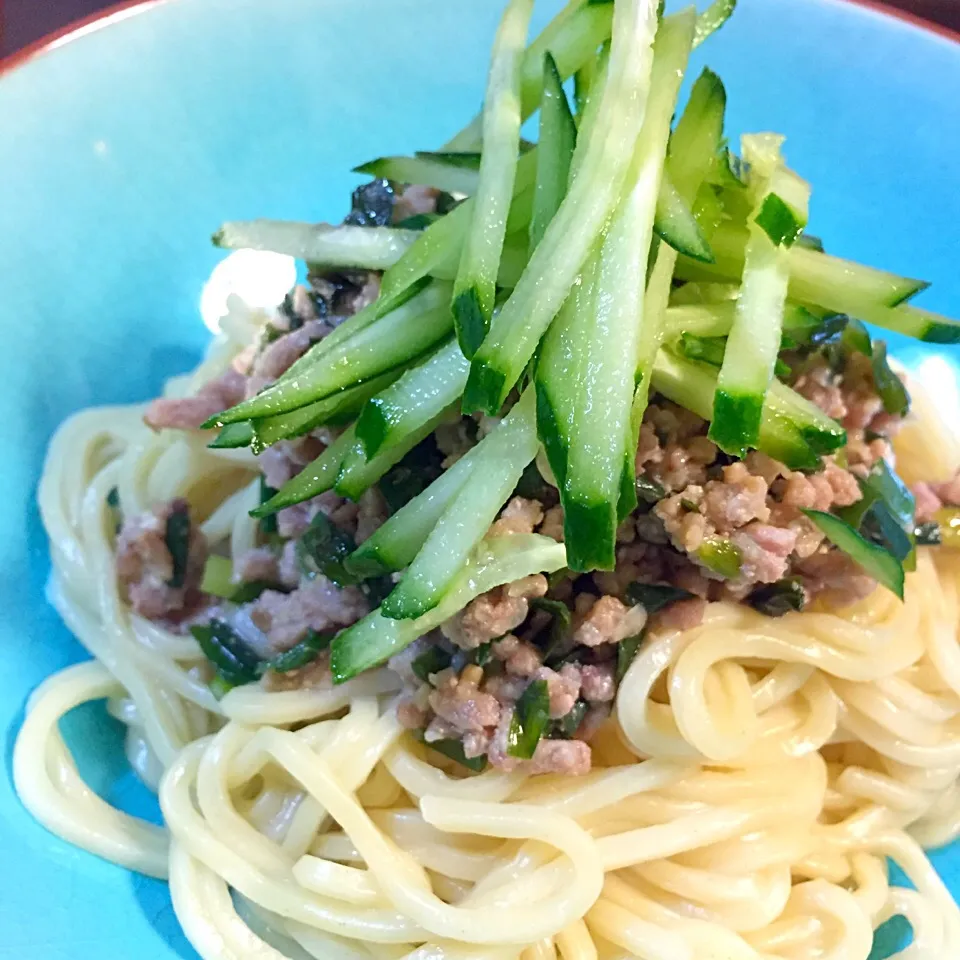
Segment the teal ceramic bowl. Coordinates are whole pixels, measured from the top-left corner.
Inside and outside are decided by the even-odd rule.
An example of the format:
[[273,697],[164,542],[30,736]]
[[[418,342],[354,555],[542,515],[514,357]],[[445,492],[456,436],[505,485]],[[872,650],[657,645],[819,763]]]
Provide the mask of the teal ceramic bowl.
[[[208,336],[198,310],[202,286],[221,256],[208,241],[221,220],[256,217],[338,219],[356,178],[347,171],[365,158],[441,144],[476,108],[500,3],[486,0],[159,0],[121,9],[23,57],[0,76],[0,390],[3,492],[0,498],[0,729],[7,731],[6,775],[0,777],[0,940],[7,955],[86,960],[133,955],[144,960],[194,956],[175,921],[166,888],[74,850],[37,826],[17,803],[8,777],[12,739],[28,694],[48,673],[86,656],[43,600],[49,559],[34,500],[45,445],[60,419],[89,404],[139,400],[154,396],[164,378],[194,364]],[[955,315],[960,314],[960,273],[957,269],[960,47],[949,39],[840,0],[741,0],[741,9],[725,33],[697,56],[720,72],[729,88],[731,133],[771,128],[788,134],[788,159],[815,187],[812,229],[837,253],[935,282],[924,303]],[[155,816],[155,804],[124,770],[118,734],[90,710],[70,718],[68,734],[88,781],[114,802]],[[940,872],[960,895],[960,850],[934,854]],[[896,344],[909,364],[924,359],[918,347]],[[536,19],[544,23],[558,3],[540,0]]]

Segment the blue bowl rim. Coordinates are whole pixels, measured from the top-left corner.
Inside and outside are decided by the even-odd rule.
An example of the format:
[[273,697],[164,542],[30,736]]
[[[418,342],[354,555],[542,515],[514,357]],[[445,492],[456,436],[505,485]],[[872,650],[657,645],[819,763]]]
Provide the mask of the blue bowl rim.
[[[29,44],[20,50],[0,59],[0,77],[41,55],[94,31],[108,26],[112,23],[137,15],[172,0],[122,0],[99,11],[73,21]],[[889,6],[877,0],[832,0],[856,6],[892,21],[898,21],[960,45],[960,31],[922,18],[912,13]]]

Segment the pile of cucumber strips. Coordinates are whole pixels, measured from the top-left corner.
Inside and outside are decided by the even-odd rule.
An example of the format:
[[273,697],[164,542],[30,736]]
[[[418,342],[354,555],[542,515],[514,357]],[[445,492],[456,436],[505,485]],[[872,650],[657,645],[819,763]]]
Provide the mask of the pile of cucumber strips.
[[[640,426],[650,395],[659,394],[710,422],[709,436],[725,453],[739,457],[756,448],[795,470],[813,471],[847,442],[843,428],[779,379],[783,348],[813,342],[840,314],[938,344],[960,341],[960,324],[906,304],[925,284],[832,257],[805,232],[811,188],[783,160],[781,136],[744,135],[738,157],[724,137],[725,91],[719,76],[704,69],[677,120],[678,96],[692,50],[728,20],[736,0],[719,0],[699,15],[692,8],[667,16],[654,0],[572,0],[529,46],[526,41],[533,0],[509,0],[496,34],[482,112],[439,152],[379,158],[357,169],[380,179],[437,188],[454,201],[396,226],[318,225],[260,220],[225,224],[213,239],[223,248],[257,248],[288,254],[324,268],[383,270],[380,296],[317,343],[270,387],[205,423],[221,430],[213,445],[263,448],[330,423],[346,427],[318,458],[253,512],[260,518],[329,490],[355,500],[407,458],[443,422],[464,413],[500,418],[471,450],[398,508],[373,536],[337,563],[341,583],[395,575],[379,609],[333,640],[332,669],[338,683],[380,663],[493,587],[537,572],[612,570],[618,526],[637,506],[635,460]],[[534,461],[558,488],[564,513],[565,545],[533,534],[484,539],[489,528]],[[843,549],[890,551],[867,541],[848,523],[824,514],[823,531]],[[857,323],[893,409],[906,403],[881,349]],[[878,554],[870,571],[896,590],[896,576]],[[521,124],[539,110],[537,143],[521,140]]]

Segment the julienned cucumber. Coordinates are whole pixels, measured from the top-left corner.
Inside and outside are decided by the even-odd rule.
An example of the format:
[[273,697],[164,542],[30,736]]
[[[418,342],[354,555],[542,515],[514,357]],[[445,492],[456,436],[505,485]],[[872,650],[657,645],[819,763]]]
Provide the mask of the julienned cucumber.
[[509,0],[494,41],[483,112],[483,150],[473,212],[462,250],[459,268],[454,285],[452,305],[458,342],[465,356],[472,357],[488,331],[493,310],[499,265],[506,229],[507,216],[513,194],[519,147],[521,118],[520,94],[521,64],[533,0]]
[[420,442],[432,433],[444,419],[453,414],[454,410],[442,410],[429,419],[421,420],[406,433],[396,438],[394,444],[381,448],[377,455],[367,458],[362,441],[356,440],[344,457],[334,487],[336,493],[356,501],[392,467]]
[[691,209],[684,200],[669,176],[665,176],[661,184],[657,204],[654,228],[658,236],[676,250],[695,260],[710,263],[714,261],[714,255]]
[[[713,415],[713,403],[718,373],[713,367],[680,358],[666,348],[658,354],[652,373],[652,387],[667,398],[709,421]],[[820,458],[804,437],[803,432],[809,425],[800,422],[768,403],[764,409],[758,446],[760,450],[794,470],[814,470],[820,465]]]
[[[599,47],[610,38],[614,6],[612,2],[591,2],[569,3],[527,48],[523,57],[521,71],[521,113],[524,120],[531,116],[540,104],[542,98],[543,68],[544,55],[548,52],[553,56],[562,79],[566,80],[585,64],[593,60]],[[480,150],[482,142],[482,117],[478,116],[446,145],[446,150],[461,151]]]
[[[792,300],[815,304],[831,310],[857,315],[864,308],[894,307],[905,302],[928,286],[924,282],[900,276],[825,254],[795,243],[788,255],[790,274],[789,296]],[[742,275],[745,250],[749,234],[745,227],[726,222],[709,238],[715,258],[715,264],[700,264],[682,259],[678,265],[677,278],[688,280],[709,279],[715,277],[736,280]]]
[[464,397],[464,411],[496,413],[526,367],[543,334],[559,310],[596,239],[622,194],[623,182],[632,157],[643,112],[638,107],[648,99],[652,61],[652,43],[657,23],[655,0],[619,0],[614,5],[614,24],[608,76],[596,123],[596,133],[587,140],[584,160],[561,206],[532,256],[526,270],[496,319],[486,340],[474,358]]
[[448,335],[453,328],[449,309],[450,285],[437,282],[373,324],[369,325],[290,379],[281,380],[254,397],[212,418],[211,425],[276,415],[300,408],[416,359]]
[[340,425],[355,416],[369,399],[389,386],[400,377],[403,368],[398,368],[363,383],[334,394],[324,399],[285,414],[253,421],[251,438],[253,450],[257,453],[281,440],[300,437],[325,424]]
[[455,340],[451,339],[426,361],[406,371],[394,384],[370,399],[361,412],[356,425],[357,438],[363,443],[367,457],[373,457],[382,449],[388,448],[424,422],[434,417],[455,402],[461,394],[470,366]]
[[354,427],[349,427],[318,457],[287,483],[269,500],[250,512],[251,516],[258,518],[270,516],[280,510],[312,498],[333,488],[338,476],[344,458],[356,442]]
[[353,553],[347,562],[348,569],[357,575],[366,578],[403,569],[412,562],[452,500],[457,494],[472,471],[477,460],[479,447],[474,447],[424,490],[397,512]]
[[306,262],[346,268],[383,270],[395,264],[417,239],[417,232],[388,227],[370,227],[347,225],[337,226],[261,219],[225,223],[212,237],[214,244],[224,249],[250,249],[274,252],[291,256]]
[[544,89],[540,113],[538,157],[533,206],[529,230],[530,249],[536,249],[565,195],[577,136],[577,129],[554,59],[548,52],[544,58]]
[[548,538],[533,534],[519,534],[497,538],[480,543],[467,564],[454,575],[445,594],[438,604],[423,616],[410,620],[398,620],[385,617],[378,609],[336,637],[332,644],[331,667],[335,683],[342,683],[362,672],[384,662],[414,641],[450,618],[476,597],[502,584],[511,582],[536,573],[551,573],[562,568],[567,561],[564,546]]
[[473,168],[466,164],[444,159],[442,155],[418,154],[414,156],[403,156],[381,157],[354,168],[354,172],[403,184],[411,184],[427,186],[450,193],[474,194],[477,186],[480,154],[473,153],[462,156],[476,158],[477,165]]
[[468,479],[444,512],[399,584],[384,601],[381,609],[385,616],[400,619],[412,619],[420,616],[439,603],[454,578],[477,544],[484,536],[510,493],[516,486],[524,469],[537,455],[537,442],[534,393],[528,389],[507,417],[478,445],[475,465]]
[[[681,199],[686,203],[693,202],[714,164],[722,144],[726,97],[724,88],[718,77],[709,70],[704,70],[694,84],[689,100],[671,137],[666,168]],[[660,244],[652,269],[648,266],[649,277],[644,303],[644,321],[640,328],[636,360],[636,386],[631,415],[631,448],[635,449],[649,396],[650,380],[654,361],[667,334],[666,316],[677,259],[676,250]],[[632,469],[628,466],[623,479],[624,492],[634,488]],[[631,502],[625,499],[624,508]]]
[[[628,188],[607,230],[601,251],[589,324],[574,332],[583,356],[579,381],[569,386],[576,390],[565,480],[561,489],[569,567],[575,571],[614,568],[618,507],[625,469],[632,476],[636,447],[631,448],[631,413],[638,340],[644,323],[645,271],[636,270],[637,260],[650,250],[672,116],[692,45],[695,21],[692,10],[664,20],[655,42],[650,96],[636,154],[627,178]],[[636,504],[633,499],[623,512],[629,513]]]
[[578,278],[543,340],[536,366],[535,385],[537,404],[537,427],[551,469],[560,488],[565,485],[570,444],[581,375],[582,343],[578,336],[594,315],[593,300],[599,253],[599,248],[586,261]]
[[[684,333],[705,337],[723,337],[728,335],[732,327],[736,310],[736,298],[718,303],[685,304],[668,307],[666,317],[667,329],[666,334],[668,338],[675,338]],[[787,335],[803,334],[818,327],[821,322],[817,317],[799,304],[788,302],[785,307],[783,326],[783,332]]]
[[[457,264],[471,223],[475,201],[471,197],[421,232],[416,241],[398,262],[383,275],[380,297],[388,299],[400,295],[403,291],[452,261]],[[507,234],[526,227],[531,214],[537,161],[537,151],[529,151],[518,159],[513,190],[513,198],[506,226]]]
[[726,453],[742,457],[757,444],[766,393],[774,377],[774,368],[780,347],[789,276],[787,249],[806,226],[810,187],[784,171],[780,152],[783,139],[769,134],[743,137],[743,156],[751,166],[751,187],[756,200],[745,256],[742,284],[718,382],[709,437]]

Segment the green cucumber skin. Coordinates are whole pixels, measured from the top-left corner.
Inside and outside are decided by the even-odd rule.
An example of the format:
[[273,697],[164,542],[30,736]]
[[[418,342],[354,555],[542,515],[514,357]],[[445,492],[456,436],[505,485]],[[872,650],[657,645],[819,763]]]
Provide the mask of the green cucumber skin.
[[[651,387],[668,399],[689,410],[709,422],[713,415],[713,406],[717,378],[715,369],[680,358],[666,350],[662,350],[656,360],[651,378]],[[821,464],[820,459],[803,439],[789,417],[770,409],[770,403],[764,409],[758,448],[776,460],[795,470],[816,470]]]
[[674,186],[665,177],[658,197],[654,231],[661,239],[675,250],[699,262],[715,263],[715,256],[694,214],[686,204]]
[[481,345],[489,329],[489,319],[481,304],[481,299],[477,287],[469,287],[455,297],[452,306],[457,339],[465,356],[469,359],[473,357]]
[[960,343],[960,324],[948,324],[940,322],[933,322],[928,325],[919,339],[925,342],[936,344],[949,345]]
[[604,501],[588,502],[568,496],[564,500],[564,527],[568,566],[572,571],[585,572],[596,570],[613,570],[616,562],[615,551],[617,515],[614,505]]
[[459,398],[468,370],[468,363],[452,339],[420,364],[406,371],[395,387],[370,398],[361,411],[356,423],[356,436],[363,445],[368,460],[378,455],[383,447],[392,445],[403,437],[405,432],[418,428],[426,420],[449,408]]
[[483,149],[474,206],[464,240],[453,291],[453,312],[457,337],[464,354],[469,358],[477,351],[489,328],[496,295],[496,284],[515,187],[520,141],[522,62],[534,0],[508,0],[495,35],[484,97],[482,120]]
[[464,391],[461,411],[466,415],[478,412],[496,415],[502,406],[501,396],[505,394],[506,375],[495,367],[479,360],[475,355]]
[[734,394],[718,388],[715,397],[713,418],[708,435],[725,453],[742,458],[746,456],[749,446],[744,441],[744,436],[759,437],[763,408],[762,395],[752,394]]
[[382,602],[380,610],[384,617],[395,620],[412,620],[420,617],[436,606],[437,601],[430,598],[414,596],[411,592],[399,593],[395,590]]
[[255,442],[255,431],[252,422],[242,421],[237,423],[230,424],[223,427],[217,437],[207,445],[209,449],[234,449],[248,447]]
[[558,484],[562,487],[565,482],[567,470],[567,449],[556,417],[554,405],[551,401],[548,388],[538,380],[535,385],[536,393],[536,413],[539,437],[544,446],[550,467]]
[[356,423],[356,433],[358,441],[363,445],[366,456],[371,457],[375,456],[388,436],[391,424],[390,410],[385,409],[385,401],[379,397],[373,397],[364,407]]
[[404,437],[375,456],[368,459],[365,454],[363,444],[357,440],[342,462],[334,487],[335,491],[340,495],[356,501],[392,467],[415,446],[428,436],[449,412],[445,411],[423,423]]
[[254,437],[253,442],[254,452],[259,453],[280,440],[291,439],[303,436],[320,426],[326,424],[338,425],[347,422],[355,416],[373,395],[388,387],[401,376],[404,368],[397,368],[367,382],[347,389],[328,398],[287,413],[253,422]]

